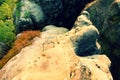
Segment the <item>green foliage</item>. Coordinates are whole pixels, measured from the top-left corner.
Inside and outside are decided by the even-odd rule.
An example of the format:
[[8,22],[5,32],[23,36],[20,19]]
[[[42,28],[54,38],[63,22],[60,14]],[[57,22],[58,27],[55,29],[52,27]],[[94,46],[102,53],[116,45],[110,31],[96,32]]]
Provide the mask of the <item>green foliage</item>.
[[16,2],[19,0],[5,0],[5,3],[7,3],[11,9],[12,10],[13,10],[16,4]]
[[7,22],[0,21],[0,35],[1,33],[0,37],[0,41],[5,43],[9,46],[12,46],[12,44],[15,39],[15,34],[13,32],[14,28],[13,27],[13,23],[12,25],[10,21],[5,21]]
[[12,11],[8,4],[7,3],[3,3],[0,7],[0,20],[3,20],[4,21],[12,18]]
[[3,2],[0,6],[0,41],[5,43],[9,46],[12,46],[12,44],[15,39],[15,32],[14,34],[15,30],[14,32],[15,29],[14,28],[12,15],[14,6],[15,6],[15,2],[17,1],[13,0],[0,0],[0,3]]
[[4,0],[0,0],[0,5],[4,3],[6,1]]
[[21,6],[25,5],[24,4],[20,2],[17,2],[16,7],[17,12],[16,10],[16,16],[19,17],[20,15],[20,10]]
[[30,16],[30,12],[26,11],[24,14],[24,18],[29,18]]

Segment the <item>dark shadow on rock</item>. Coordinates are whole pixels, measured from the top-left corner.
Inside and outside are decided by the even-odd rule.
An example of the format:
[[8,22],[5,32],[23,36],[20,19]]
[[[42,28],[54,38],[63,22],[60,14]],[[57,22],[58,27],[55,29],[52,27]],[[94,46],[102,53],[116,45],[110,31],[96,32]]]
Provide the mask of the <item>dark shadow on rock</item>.
[[17,33],[19,33],[26,30],[41,30],[44,26],[49,25],[53,25],[65,27],[69,29],[71,29],[77,17],[83,9],[87,3],[91,2],[92,1],[94,0],[39,0],[27,1],[21,0],[21,1],[17,3],[16,9],[15,9],[13,14],[14,20],[14,24],[16,25],[16,29]]
[[10,48],[8,45],[2,42],[0,42],[0,59],[5,55],[6,55],[8,51]]

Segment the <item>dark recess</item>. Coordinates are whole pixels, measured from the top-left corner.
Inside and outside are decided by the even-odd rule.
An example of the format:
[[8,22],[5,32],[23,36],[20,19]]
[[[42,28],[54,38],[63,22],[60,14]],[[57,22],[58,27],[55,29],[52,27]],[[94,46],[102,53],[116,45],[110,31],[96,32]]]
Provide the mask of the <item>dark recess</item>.
[[87,4],[95,0],[62,0],[64,9],[63,8],[63,13],[58,16],[56,20],[57,23],[54,25],[58,26],[67,27],[65,28],[71,29],[72,28],[74,23],[76,19],[80,14],[80,13],[84,8],[86,5]]

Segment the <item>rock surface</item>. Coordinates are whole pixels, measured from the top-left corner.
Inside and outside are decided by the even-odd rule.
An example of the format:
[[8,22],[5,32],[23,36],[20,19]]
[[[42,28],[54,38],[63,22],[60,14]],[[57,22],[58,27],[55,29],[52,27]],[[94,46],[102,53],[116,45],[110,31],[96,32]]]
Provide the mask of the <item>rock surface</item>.
[[68,0],[31,0],[33,1],[29,0],[19,0],[21,1],[17,3],[16,8],[14,11],[13,15],[14,21],[14,23],[16,26],[17,33],[19,33],[26,30],[33,29],[31,30],[41,29],[45,26],[49,24],[49,25],[64,26],[68,28],[69,29],[71,29],[74,23],[74,22],[82,9],[83,9],[86,4],[92,1],[93,0],[70,0],[72,1]]
[[57,34],[57,35],[65,33],[69,31],[67,28],[54,26],[55,25],[47,25],[49,26],[45,26],[42,30],[42,31],[46,31],[50,34],[54,34],[52,35]]
[[[76,51],[80,49],[79,43],[81,42],[77,41],[82,38],[88,39],[87,37],[92,36],[90,40],[83,42],[85,44],[90,43],[88,42],[92,40],[95,42],[93,43],[94,45],[97,41],[96,33],[97,35],[99,34],[97,29],[92,25],[87,26],[83,25],[84,26],[74,26],[74,28],[68,32],[63,33],[61,29],[61,34],[57,33],[56,33],[58,29],[57,30],[53,30],[57,28],[52,28],[46,27],[49,29],[45,31],[38,37],[34,38],[32,44],[22,49],[19,54],[18,54],[8,61],[4,67],[0,70],[0,79],[3,80],[49,80],[55,80],[53,79],[60,80],[113,80],[110,72],[109,69],[111,63],[109,59],[104,55],[97,55],[85,57],[80,57],[75,54],[77,54]],[[86,46],[86,48],[88,47],[90,46]],[[55,33],[57,34],[52,34]]]
[[[40,54],[39,51],[38,46],[36,50],[33,46],[29,46],[31,47],[25,47],[27,48],[22,50],[25,52],[22,52],[10,60],[0,71],[0,80],[19,80],[51,80],[55,79],[60,80],[113,80],[108,68],[110,66],[110,62],[108,58],[104,55],[99,55],[87,57],[78,57],[72,52],[69,52],[70,51],[68,50],[64,50],[62,49],[67,47],[59,46],[57,47],[57,45],[54,49],[50,49],[44,53]],[[29,48],[33,48],[35,50],[30,50]],[[56,54],[56,48],[58,51]],[[66,54],[64,53],[69,53],[70,54]]]
[[77,19],[74,24],[73,29],[76,29],[76,31],[79,31],[79,28],[77,27],[80,27],[84,29],[84,27],[91,27],[94,29],[87,31],[87,32],[83,34],[83,36],[77,38],[76,42],[72,44],[74,44],[76,46],[77,44],[77,47],[75,49],[76,54],[80,56],[86,56],[100,53],[100,46],[98,42],[97,41],[99,38],[99,33],[97,29],[96,30],[95,26],[93,26],[91,21],[89,20],[89,16],[90,17],[88,12],[87,11],[83,11],[80,16],[77,17]]
[[102,53],[106,53],[109,58],[111,59],[112,63],[111,71],[112,71],[114,79],[117,80],[119,80],[120,78],[120,66],[117,64],[120,64],[120,60],[119,62],[120,56],[120,42],[119,44],[120,40],[120,0],[95,0],[95,1],[87,5],[85,9],[83,10],[87,11],[86,10],[88,11],[90,15],[90,19],[95,26],[96,26],[100,33],[101,37],[101,43]]
[[93,24],[97,27],[101,34],[102,35],[106,38],[111,45],[113,44],[118,46],[113,46],[116,47],[120,47],[119,42],[120,38],[119,40],[120,32],[120,27],[119,29],[120,23],[120,13],[119,15],[120,11],[120,1],[118,0],[108,0],[106,1],[102,0],[99,0],[95,1],[89,4],[85,9],[86,10],[90,13],[90,18]]
[[62,8],[63,8],[61,0],[32,0],[34,1],[26,0],[22,0],[18,2],[16,6],[16,8],[13,15],[14,19],[14,22],[16,26],[17,33],[19,33],[26,30],[31,30],[29,29],[36,30],[44,28],[42,27],[48,24],[53,24],[54,21],[57,16],[62,12]]
[[[20,53],[11,59],[0,71],[0,79],[3,80],[3,79],[8,80],[43,80],[53,80],[54,78],[58,80],[81,80],[86,80],[84,79],[91,80],[112,80],[112,77],[109,71],[110,62],[108,58],[107,57],[103,55],[99,56],[99,55],[88,57],[79,57],[75,54],[72,41],[71,42],[70,38],[72,34],[71,33],[75,31],[73,30],[68,34],[71,34],[70,36],[66,34],[57,36],[52,38],[48,38],[51,36],[47,36],[45,32],[43,32],[41,38],[37,37],[35,38],[33,43],[27,47],[23,48]],[[73,35],[76,36],[81,35],[87,31],[93,28],[91,27],[84,27],[87,29],[83,29],[75,34]],[[100,77],[97,75],[101,74]],[[82,31],[82,34],[81,33]]]

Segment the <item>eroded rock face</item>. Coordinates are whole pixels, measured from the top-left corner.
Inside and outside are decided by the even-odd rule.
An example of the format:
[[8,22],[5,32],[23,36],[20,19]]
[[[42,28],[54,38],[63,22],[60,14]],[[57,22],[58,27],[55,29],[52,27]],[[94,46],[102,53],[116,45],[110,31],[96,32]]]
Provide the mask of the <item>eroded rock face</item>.
[[[0,71],[0,79],[13,80],[20,80],[18,79],[25,80],[43,80],[41,79],[48,80],[53,80],[54,78],[58,80],[81,80],[86,80],[84,79],[91,80],[95,80],[93,79],[100,80],[112,80],[111,73],[110,75],[109,69],[110,63],[109,59],[105,56],[101,56],[83,57],[79,57],[75,55],[73,44],[70,38],[75,31],[76,30],[71,30],[71,32],[69,32],[70,35],[67,34],[69,33],[64,33],[66,34],[53,37],[55,36],[48,36],[50,35],[46,32],[43,32],[41,37],[36,37],[31,45],[22,49],[20,53],[11,59]],[[84,27],[84,29],[80,29],[82,30],[74,34],[74,36],[81,36],[89,30],[94,29],[91,27]],[[100,77],[97,75],[101,74]],[[53,38],[48,38],[51,37]]]
[[119,57],[120,59],[120,42],[119,44],[120,40],[120,1],[118,0],[95,0],[95,1],[86,6],[85,10],[87,10],[90,14],[90,19],[95,26],[96,26],[100,33],[101,37],[101,43],[102,49],[102,53],[106,53],[110,58],[113,64],[112,65],[111,69],[115,80],[119,80],[120,78],[120,69],[118,64],[120,64]]
[[26,30],[37,30],[35,29],[39,30],[40,28],[40,30],[45,26],[49,24],[49,25],[64,26],[69,29],[71,29],[74,23],[74,22],[79,14],[80,14],[81,11],[87,3],[91,2],[93,0],[70,0],[72,1],[68,0],[19,0],[21,1],[17,3],[16,8],[14,11],[13,15],[14,19],[14,23],[16,26],[17,33],[19,33]]
[[76,29],[76,32],[80,30],[79,29],[78,27],[80,27],[84,29],[84,27],[89,26],[87,27],[92,27],[93,29],[92,30],[88,30],[84,35],[83,33],[83,36],[77,38],[76,42],[72,44],[74,44],[76,46],[77,44],[77,47],[75,49],[76,54],[80,56],[86,56],[100,53],[100,46],[97,41],[99,38],[99,32],[98,31],[89,19],[90,17],[88,12],[87,11],[83,11],[80,16],[78,16],[76,21],[75,22],[74,27],[73,25],[73,29]]
[[[74,52],[74,48],[71,46],[73,45],[70,39],[68,38],[71,36],[67,36],[67,34],[63,35],[62,37],[62,35],[55,37],[57,38],[47,39],[49,40],[45,42],[47,36],[42,36],[41,38],[37,37],[35,38],[33,44],[23,49],[22,50],[19,54],[12,58],[0,71],[0,79],[11,80],[20,80],[18,79],[25,80],[49,80],[53,80],[54,78],[58,80],[86,80],[84,79],[91,80],[95,80],[93,79],[100,80],[112,80],[112,78],[108,68],[110,66],[110,62],[108,58],[104,55],[99,56],[83,57],[78,57]],[[87,30],[82,30],[82,32],[86,32],[88,30],[86,29]],[[45,35],[45,31],[43,34]],[[82,36],[81,32],[80,33]]]
[[[61,35],[60,33],[56,33],[59,28],[54,27],[49,29],[49,27],[50,26],[45,27],[48,28],[48,29],[41,34],[40,37],[37,37],[33,39],[33,43],[30,45],[22,49],[19,54],[18,54],[8,61],[4,67],[0,70],[0,79],[3,80],[47,80],[55,80],[53,79],[60,80],[113,80],[111,74],[109,70],[110,64],[111,63],[109,59],[104,55],[97,55],[85,57],[80,57],[76,55],[76,48],[79,49],[80,49],[79,43],[81,43],[77,40],[83,38],[88,39],[89,36],[85,36],[86,34],[91,36],[91,35],[95,36],[90,38],[92,39],[90,41],[92,40],[96,41],[92,44],[95,44],[97,39],[96,35],[97,34],[99,34],[97,29],[92,25],[87,26],[83,25],[84,26],[73,26],[75,27],[71,30],[67,32],[63,32],[63,30],[61,30]],[[89,41],[86,41],[87,42],[82,42],[85,44],[89,43]],[[66,28],[61,28],[64,29]],[[57,34],[52,34],[55,33]],[[90,46],[85,46],[88,47]]]
[[[8,62],[4,68],[0,70],[0,76],[1,80],[3,79],[8,80],[20,80],[18,79],[25,80],[49,80],[47,79],[51,80],[55,79],[60,80],[86,80],[84,79],[91,80],[113,80],[108,68],[109,65],[110,67],[110,62],[108,58],[104,55],[99,55],[83,58],[85,57],[78,57],[73,53],[68,50],[64,50],[63,48],[68,49],[70,49],[62,46],[61,47],[59,46],[52,49],[46,50],[45,53],[40,54],[38,51],[39,51],[38,46],[36,50],[33,46],[29,46],[31,47],[26,47],[26,49],[23,49],[24,53],[22,52]],[[35,50],[30,50],[28,49],[32,47]],[[67,52],[69,52],[69,54],[63,54]],[[56,54],[56,50],[57,48],[57,52]],[[27,51],[29,50],[30,52]]]
[[61,0],[31,0],[33,1],[29,0],[19,0],[21,1],[17,3],[16,8],[13,15],[14,19],[14,22],[16,26],[17,33],[19,33],[23,31],[32,29],[33,30],[38,30],[44,28],[42,27],[48,24],[53,24],[54,21],[57,16],[61,13],[63,9],[61,8],[63,8]]
[[90,18],[94,25],[97,27],[101,34],[102,35],[106,38],[107,38],[110,44],[112,45],[112,44],[116,45],[116,43],[119,47],[119,38],[118,40],[119,36],[119,28],[120,24],[119,26],[120,22],[119,24],[120,20],[120,17],[119,12],[120,14],[120,9],[119,5],[120,1],[116,0],[107,0],[109,1],[97,0],[99,1],[95,1],[89,4],[85,9],[86,10],[90,13]]

